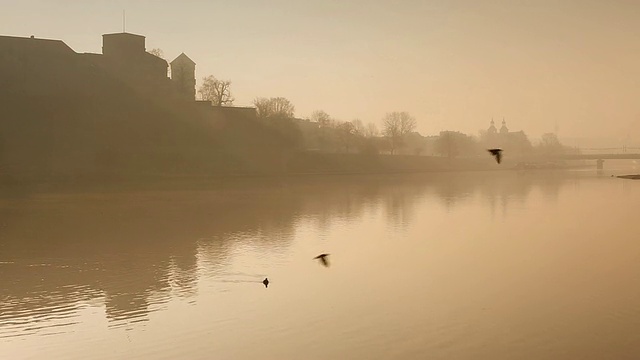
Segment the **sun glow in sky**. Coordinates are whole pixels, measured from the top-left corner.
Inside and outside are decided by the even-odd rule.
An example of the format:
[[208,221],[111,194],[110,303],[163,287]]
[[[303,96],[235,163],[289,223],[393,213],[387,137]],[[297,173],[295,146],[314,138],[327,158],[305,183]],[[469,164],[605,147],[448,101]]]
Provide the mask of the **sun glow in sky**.
[[306,117],[320,108],[339,120],[359,119],[378,123],[387,111],[408,111],[418,120],[418,131],[427,136],[448,129],[474,134],[487,127],[492,117],[498,120],[506,118],[510,130],[524,130],[534,138],[545,132],[552,132],[557,124],[561,136],[571,136],[623,138],[640,130],[640,41],[640,3],[635,1],[549,0],[517,1],[407,1],[356,0],[350,1],[316,0],[161,1],[141,0],[0,0],[0,34],[61,39],[78,52],[101,52],[101,34],[122,31],[122,10],[126,9],[126,31],[147,36],[147,49],[161,48],[169,61],[184,52],[195,61],[198,81],[209,74],[232,81],[232,90],[238,105],[249,105],[255,97],[282,96],[292,100],[298,117]]

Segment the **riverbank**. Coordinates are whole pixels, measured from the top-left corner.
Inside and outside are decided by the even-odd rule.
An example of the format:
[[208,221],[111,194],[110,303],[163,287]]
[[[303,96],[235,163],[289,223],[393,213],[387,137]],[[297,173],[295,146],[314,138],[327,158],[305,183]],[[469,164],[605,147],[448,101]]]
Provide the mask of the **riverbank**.
[[267,171],[225,171],[170,173],[152,173],[148,172],[128,173],[99,173],[68,176],[52,176],[47,178],[23,179],[4,176],[0,184],[0,196],[23,196],[27,194],[40,192],[111,191],[180,189],[184,190],[204,188],[217,185],[227,187],[235,184],[259,181],[263,184],[274,182],[278,183],[287,179],[305,179],[352,176],[358,176],[435,175],[440,173],[467,172],[476,173],[501,171],[499,172],[522,171],[565,170],[576,168],[568,166],[561,167],[557,164],[545,167],[545,163],[533,168],[523,168],[520,162],[509,159],[498,165],[491,157],[483,158],[454,158],[402,155],[374,155],[306,152],[294,154],[289,157],[286,162],[281,163],[282,167],[272,167]]
[[[473,158],[451,158],[430,156],[372,154],[319,153],[315,152],[298,152],[284,155],[277,161],[259,161],[257,165],[248,163],[255,162],[253,158],[243,159],[229,159],[222,161],[219,156],[214,156],[208,161],[201,160],[201,166],[191,166],[187,169],[180,170],[169,167],[158,167],[154,170],[131,166],[106,170],[75,169],[69,172],[63,171],[42,173],[38,172],[31,172],[18,168],[0,174],[0,185],[39,183],[114,183],[132,181],[147,181],[181,179],[236,178],[251,178],[293,176],[303,176],[353,174],[385,174],[460,171],[494,171],[556,168],[563,167],[556,165],[551,166],[525,167],[516,160],[506,159],[499,165],[490,156]],[[228,163],[235,164],[230,167]]]

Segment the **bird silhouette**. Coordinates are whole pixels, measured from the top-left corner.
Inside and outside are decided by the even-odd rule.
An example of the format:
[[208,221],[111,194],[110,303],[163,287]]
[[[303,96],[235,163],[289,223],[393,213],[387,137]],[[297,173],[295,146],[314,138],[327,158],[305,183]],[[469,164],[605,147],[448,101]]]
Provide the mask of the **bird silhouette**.
[[265,288],[267,288],[269,283],[269,282],[268,278],[265,278],[262,283],[264,284]]
[[326,267],[329,267],[329,263],[327,257],[330,255],[328,254],[324,253],[319,255],[313,258],[315,259],[319,259],[322,264]]
[[496,149],[488,149],[488,152],[491,153],[492,156],[494,156],[498,164],[500,164],[501,163],[502,153],[503,150],[499,148],[494,148]]

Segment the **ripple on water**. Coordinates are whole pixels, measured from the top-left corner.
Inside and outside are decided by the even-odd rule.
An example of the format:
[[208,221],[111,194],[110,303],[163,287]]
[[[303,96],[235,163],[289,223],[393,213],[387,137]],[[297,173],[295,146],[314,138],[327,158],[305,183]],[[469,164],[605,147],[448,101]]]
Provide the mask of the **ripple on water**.
[[64,328],[69,327],[78,323],[77,316],[78,310],[82,308],[82,303],[87,297],[81,293],[77,292],[63,296],[54,296],[43,302],[43,297],[34,297],[21,301],[17,299],[4,299],[0,307],[0,338],[8,338],[32,335],[40,335],[49,334],[50,330]]
[[[29,336],[48,336],[57,333],[72,332],[73,326],[80,323],[80,312],[90,306],[95,306],[97,301],[104,304],[105,317],[109,322],[109,327],[117,327],[129,324],[147,322],[149,313],[164,309],[171,296],[172,291],[188,298],[195,279],[181,277],[179,272],[164,273],[160,272],[154,281],[155,285],[140,289],[135,277],[123,276],[119,273],[112,276],[102,276],[100,282],[92,282],[91,278],[78,275],[83,272],[93,272],[107,268],[105,264],[93,263],[67,265],[64,259],[37,259],[29,262],[3,261],[0,268],[1,276],[9,281],[4,286],[11,287],[10,295],[0,296],[0,338],[8,339]],[[175,277],[176,286],[169,285],[169,276]]]

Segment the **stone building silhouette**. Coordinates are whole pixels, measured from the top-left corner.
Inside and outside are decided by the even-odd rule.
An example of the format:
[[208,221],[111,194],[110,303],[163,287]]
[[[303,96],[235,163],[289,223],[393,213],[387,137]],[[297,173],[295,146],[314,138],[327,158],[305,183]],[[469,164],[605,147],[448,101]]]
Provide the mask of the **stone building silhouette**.
[[195,87],[196,83],[195,72],[195,62],[185,54],[183,52],[170,63],[171,69],[171,79],[173,82],[175,87],[179,93],[187,99],[195,100]]
[[[145,36],[129,33],[103,34],[102,53],[78,53],[62,41],[32,37],[0,36],[0,170],[0,179],[30,179],[36,181],[50,179],[101,178],[110,174],[117,177],[139,174],[218,171],[236,166],[229,153],[258,154],[256,139],[260,139],[264,133],[253,121],[256,117],[254,108],[215,107],[198,103],[195,98],[195,63],[182,54],[173,61],[175,73],[169,78],[167,61],[147,52]],[[226,142],[232,130],[235,149],[229,149]],[[250,166],[261,166],[255,160]],[[219,150],[225,146],[226,154]]]
[[165,60],[146,52],[145,41],[145,37],[140,35],[125,33],[116,33],[112,34],[104,34],[102,52],[105,62],[112,66],[126,76],[141,75],[149,79],[166,79],[168,66]]
[[518,154],[523,154],[532,150],[532,146],[526,134],[522,131],[510,131],[506,124],[506,120],[503,118],[501,126],[499,130],[496,128],[494,120],[491,120],[490,125],[481,137],[482,143],[487,147],[500,147],[513,153]]
[[[195,103],[196,85],[195,62],[184,53],[177,56],[169,65],[167,61],[146,51],[146,36],[123,32],[102,35],[102,53],[77,53],[61,40],[55,40],[26,37],[0,36],[0,79],[6,88],[28,92],[36,89],[38,85],[25,83],[26,79],[44,75],[45,85],[51,85],[60,90],[74,83],[86,82],[88,77],[101,72],[133,88],[142,96],[168,96]],[[60,72],[46,71],[58,67],[66,68],[64,78]],[[234,107],[226,107],[224,114],[234,114]],[[247,108],[237,110],[246,115]],[[171,71],[171,79],[167,74],[170,65]]]

